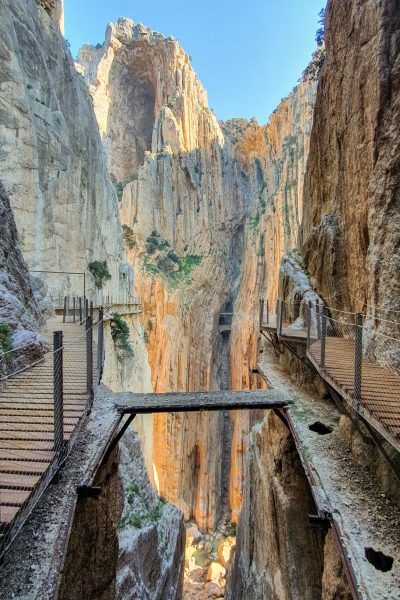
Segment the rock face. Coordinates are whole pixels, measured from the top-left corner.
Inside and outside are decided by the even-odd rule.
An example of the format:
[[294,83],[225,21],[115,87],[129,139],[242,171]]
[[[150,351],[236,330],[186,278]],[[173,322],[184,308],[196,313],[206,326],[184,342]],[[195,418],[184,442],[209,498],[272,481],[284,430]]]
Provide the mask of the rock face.
[[[106,260],[112,278],[104,292],[123,296],[132,284],[132,271],[124,261],[124,247],[115,193],[107,175],[106,162],[90,98],[83,79],[76,74],[70,53],[60,33],[58,22],[62,16],[62,3],[57,2],[54,11],[47,12],[40,4],[18,0],[1,0],[0,47],[0,69],[2,74],[0,92],[1,117],[0,140],[1,145],[0,164],[3,181],[9,192],[24,255],[31,268],[42,270],[83,272],[92,260]],[[69,291],[82,294],[82,277],[53,275],[49,283],[49,292]],[[94,282],[89,279],[90,294],[94,295]]]
[[242,512],[239,520],[236,549],[233,566],[228,578],[226,598],[234,600],[250,599],[264,600],[269,598],[311,600],[318,598],[351,598],[340,562],[330,536],[325,540],[321,530],[311,528],[308,523],[308,514],[313,514],[315,507],[303,469],[293,440],[289,431],[272,412],[264,420],[253,428],[247,465],[247,481]]
[[[154,391],[218,389],[231,386],[241,389],[248,387],[255,345],[249,338],[249,330],[254,331],[253,310],[261,293],[268,287],[270,299],[276,294],[276,276],[283,250],[298,245],[298,229],[302,212],[302,184],[307,156],[315,86],[313,81],[304,82],[280,105],[267,127],[259,127],[255,121],[236,120],[219,124],[208,107],[206,94],[190,64],[190,60],[174,39],[164,37],[128,19],[109,24],[104,44],[98,47],[84,46],[78,56],[78,68],[88,83],[104,144],[107,151],[110,171],[121,196],[120,215],[130,239],[129,259],[141,265],[136,278],[136,288],[144,302],[144,324],[146,331]],[[221,516],[220,499],[223,494],[222,456],[229,466],[230,436],[224,443],[224,422],[220,415],[183,415],[155,416],[153,453],[154,479],[160,492],[182,509],[187,519],[193,517],[202,529],[213,528]],[[235,428],[230,501],[236,518],[240,507],[243,465],[240,456],[246,447],[240,426]],[[240,349],[232,360],[232,383],[229,376],[228,359],[229,337],[223,337],[218,330],[218,316],[237,296],[240,275],[241,287],[235,309],[238,315],[232,330],[235,347]],[[267,275],[260,274],[266,261]]]
[[105,463],[101,465],[96,475],[94,485],[100,487],[102,491],[99,498],[84,498],[78,501],[75,513],[59,587],[58,596],[61,600],[74,600],[87,597],[96,598],[103,600],[113,600],[116,596],[116,575],[118,556],[118,544],[117,529],[123,503],[123,491],[118,475],[119,451],[114,451]]
[[[120,19],[117,24],[109,24],[104,44],[100,48],[84,47],[78,59],[94,99],[94,106],[109,159],[109,168],[122,194],[120,209],[121,220],[130,235],[130,262],[141,265],[137,272],[136,287],[144,305],[143,324],[145,328],[154,391],[217,389],[222,386],[220,358],[225,343],[218,331],[219,314],[230,297],[240,271],[242,227],[246,209],[248,181],[239,161],[231,159],[232,143],[226,141],[213,113],[208,109],[206,94],[190,65],[189,58],[174,40],[155,33],[127,19]],[[222,415],[196,414],[157,415],[154,420],[153,450],[154,478],[160,493],[182,509],[187,519],[193,516],[201,529],[213,528],[220,516],[220,500],[222,485],[221,462]]]
[[8,196],[0,180],[0,237],[1,241],[0,250],[0,376],[10,371],[16,370],[40,358],[47,348],[47,344],[38,332],[41,325],[43,325],[46,306],[44,299],[44,290],[39,281],[32,279],[20,250],[15,223]]
[[125,491],[125,504],[119,532],[119,546],[120,550],[117,581],[117,599],[128,600],[132,598],[140,598],[144,600],[180,600],[182,590],[185,531],[182,512],[158,497],[150,483],[142,456],[138,440],[129,430],[121,443],[121,455],[120,473]]
[[[365,310],[366,304],[389,311],[400,309],[397,287],[399,268],[397,249],[399,241],[399,174],[400,150],[397,132],[400,124],[399,49],[400,16],[398,2],[366,2],[331,0],[328,4],[326,30],[326,63],[319,82],[305,187],[303,237],[303,252],[306,264],[320,292],[329,303],[339,309]],[[376,353],[384,360],[398,364],[398,355],[390,356],[392,350],[388,341],[378,337],[375,343]],[[377,328],[384,333],[390,331],[381,322]],[[384,318],[387,313],[377,310],[376,315]]]
[[[299,228],[302,222],[303,206],[303,184],[308,154],[316,87],[316,81],[309,79],[304,81],[283,101],[272,115],[267,126],[259,127],[253,122],[241,136],[237,121],[228,122],[227,126],[231,133],[238,132],[240,136],[236,147],[250,174],[252,207],[245,229],[244,259],[239,289],[234,308],[231,338],[231,347],[236,349],[231,354],[232,389],[250,389],[257,385],[256,376],[251,373],[256,364],[258,328],[259,299],[264,298],[269,304],[270,313],[275,314],[275,303],[277,298],[282,255],[299,247]],[[251,416],[247,412],[236,413],[233,420],[232,459],[230,487],[230,500],[233,521],[236,521],[241,508],[245,457]]]

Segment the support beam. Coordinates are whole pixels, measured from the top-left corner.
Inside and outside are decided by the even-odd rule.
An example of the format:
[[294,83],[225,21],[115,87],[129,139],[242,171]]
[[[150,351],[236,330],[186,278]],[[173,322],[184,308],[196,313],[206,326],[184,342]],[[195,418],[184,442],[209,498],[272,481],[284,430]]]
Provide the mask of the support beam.
[[182,412],[228,410],[251,409],[273,409],[284,408],[293,403],[291,397],[286,392],[279,390],[252,390],[248,391],[191,392],[187,393],[148,394],[118,393],[114,394],[116,408],[120,413],[127,414],[131,413],[140,414],[146,414],[172,412]]

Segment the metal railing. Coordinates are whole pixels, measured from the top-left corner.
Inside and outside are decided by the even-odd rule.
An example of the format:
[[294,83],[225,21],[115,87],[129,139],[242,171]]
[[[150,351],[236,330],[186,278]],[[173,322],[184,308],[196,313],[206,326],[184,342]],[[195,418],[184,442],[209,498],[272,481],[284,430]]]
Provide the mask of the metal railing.
[[[95,376],[97,370],[96,385],[100,382],[104,361],[104,337],[103,308],[99,307],[98,320],[93,324],[92,303],[85,302],[81,319],[75,321],[83,325],[82,335],[68,340],[62,330],[53,331],[53,348],[35,363],[1,378],[0,382],[6,385],[0,393],[0,406],[7,406],[10,417],[1,424],[0,436],[1,440],[2,468],[0,472],[0,558],[15,538],[29,514],[65,461],[76,439],[82,424],[92,408],[94,396]],[[94,355],[94,333],[97,327],[97,356]],[[36,366],[35,377],[29,377],[28,372]]]
[[327,364],[327,346],[330,340],[337,338],[341,338],[345,343],[340,346],[341,350],[337,349],[337,353],[346,350],[346,356],[337,357],[342,360],[351,359],[354,365],[353,378],[353,390],[352,395],[357,411],[361,404],[362,383],[363,355],[363,315],[359,313],[342,313],[344,318],[333,318],[330,313],[334,312],[334,309],[328,309],[328,307],[317,302],[313,304],[310,302],[307,308],[307,352],[311,351],[312,356],[316,361],[322,373],[326,372]]

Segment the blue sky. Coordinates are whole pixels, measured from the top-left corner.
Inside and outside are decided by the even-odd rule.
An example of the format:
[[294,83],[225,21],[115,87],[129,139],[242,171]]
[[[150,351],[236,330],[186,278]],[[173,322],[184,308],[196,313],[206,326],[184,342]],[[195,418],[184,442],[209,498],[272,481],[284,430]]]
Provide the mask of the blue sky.
[[193,60],[192,64],[208,92],[210,107],[214,109],[219,119],[226,119],[234,117],[256,117],[260,123],[266,123],[269,116],[281,99],[291,91],[308,62],[315,47],[314,38],[318,20],[318,11],[326,4],[323,0],[114,0],[65,0],[65,36],[71,44],[71,51],[75,56],[82,43],[89,42],[95,44],[103,41],[107,22],[116,20],[120,16],[128,17],[166,35],[174,35]]

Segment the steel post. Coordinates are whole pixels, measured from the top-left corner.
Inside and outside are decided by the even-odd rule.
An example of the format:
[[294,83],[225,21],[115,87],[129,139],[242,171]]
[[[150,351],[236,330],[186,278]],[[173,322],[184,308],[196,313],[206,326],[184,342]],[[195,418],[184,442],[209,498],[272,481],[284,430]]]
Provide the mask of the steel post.
[[87,382],[87,392],[89,397],[88,404],[88,412],[90,412],[93,402],[94,393],[93,388],[93,326],[92,328],[93,323],[92,318],[89,314],[86,320],[86,360]]
[[58,453],[58,459],[60,463],[62,461],[64,452],[64,434],[63,411],[63,331],[55,331],[53,335],[54,355],[53,370],[54,392],[54,451]]
[[358,411],[360,404],[361,400],[362,372],[362,360],[363,356],[362,344],[363,328],[362,315],[357,312],[355,322],[355,360],[354,383],[354,392],[353,397],[356,402],[356,407]]
[[99,312],[98,336],[97,360],[98,383],[99,385],[101,380],[102,374],[103,365],[104,349],[104,312],[103,307],[100,307]]
[[320,362],[321,370],[324,371],[325,367],[326,345],[327,318],[327,310],[325,306],[323,306],[321,320],[322,318],[321,345],[321,351]]

